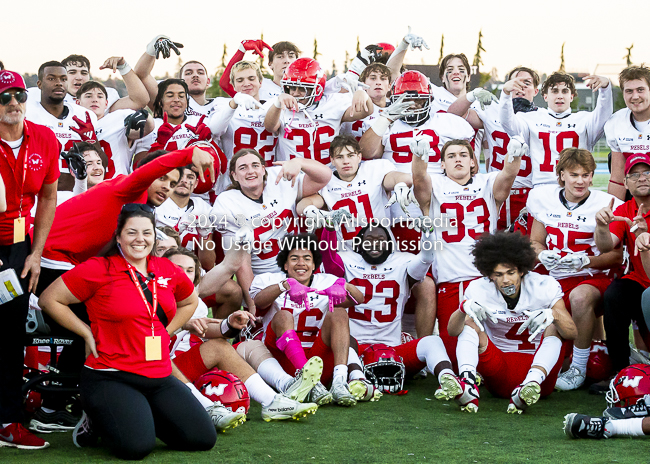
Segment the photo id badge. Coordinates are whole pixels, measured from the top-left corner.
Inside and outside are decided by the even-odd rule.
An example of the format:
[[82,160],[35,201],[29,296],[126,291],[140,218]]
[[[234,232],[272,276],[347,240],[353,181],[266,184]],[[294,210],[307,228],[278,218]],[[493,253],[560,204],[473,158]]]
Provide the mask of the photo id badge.
[[25,217],[14,218],[14,238],[13,243],[19,243],[25,241]]
[[162,359],[162,342],[160,336],[149,336],[145,338],[145,361],[158,361]]

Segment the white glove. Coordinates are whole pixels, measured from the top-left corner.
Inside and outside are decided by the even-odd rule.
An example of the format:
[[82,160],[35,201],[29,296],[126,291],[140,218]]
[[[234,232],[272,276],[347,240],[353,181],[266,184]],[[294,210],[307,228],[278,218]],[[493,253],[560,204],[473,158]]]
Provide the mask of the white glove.
[[411,139],[409,143],[409,147],[412,154],[419,157],[424,161],[428,162],[429,154],[431,149],[430,142],[428,138],[422,135],[419,135]]
[[150,55],[151,56],[156,56],[155,45],[158,40],[162,38],[166,39],[171,40],[169,36],[163,35],[158,35],[147,45],[146,49],[146,53]]
[[481,331],[485,331],[481,322],[488,318],[494,323],[496,323],[497,319],[492,309],[486,307],[471,299],[466,299],[461,305],[461,311],[470,317],[476,324]]
[[387,107],[385,109],[382,113],[381,117],[385,117],[392,122],[398,119],[401,119],[409,114],[409,109],[413,105],[413,101],[404,101],[408,94],[402,94],[397,100]]
[[485,110],[485,106],[490,104],[494,102],[498,102],[498,98],[490,92],[482,88],[477,88],[466,94],[466,97],[469,102],[472,103],[476,101],[479,101],[482,110]]
[[327,223],[327,227],[331,228],[340,229],[340,228],[344,222],[347,225],[352,225],[354,221],[355,217],[351,213],[345,209],[338,209],[329,213],[326,219]]
[[368,90],[369,86],[363,83],[359,82],[359,76],[352,72],[347,72],[343,74],[339,74],[335,77],[334,86],[334,90],[339,90],[344,89],[351,93],[355,92],[360,88]]
[[303,215],[308,219],[307,224],[308,232],[312,232],[316,228],[324,226],[329,216],[329,212],[323,211],[319,209],[312,205],[308,205],[303,211]]
[[251,110],[261,108],[261,104],[251,96],[243,93],[237,92],[233,98],[233,102],[237,105],[242,107],[247,110]]
[[420,49],[418,50],[423,51],[422,47],[425,47],[428,51],[429,47],[422,37],[411,33],[411,28],[412,27],[408,26],[408,32],[403,38],[396,50],[396,52],[406,51],[410,45],[411,50]]
[[[186,231],[189,233],[195,233],[194,231],[204,238],[208,237],[212,233],[211,220],[208,218],[202,218],[195,214],[192,206],[180,217],[177,227],[180,236]],[[204,227],[200,227],[199,223],[204,223]]]
[[388,208],[395,203],[398,203],[403,211],[410,217],[410,214],[407,207],[412,203],[416,204],[419,208],[419,205],[410,187],[409,187],[403,182],[398,182],[394,187],[394,189],[388,202],[385,206],[385,208]]
[[529,148],[521,136],[518,135],[511,138],[508,144],[507,149],[507,153],[506,158],[509,162],[513,162],[514,158],[523,156],[528,154]]
[[581,270],[590,264],[590,258],[586,254],[582,253],[570,253],[560,259],[556,269],[564,271],[574,271],[576,272]]
[[356,56],[351,63],[348,72],[354,73],[359,77],[366,67],[381,58],[381,48],[375,44],[371,44],[360,50],[359,51]]
[[542,309],[529,311],[522,311],[528,318],[520,327],[516,335],[520,335],[527,329],[531,334],[527,341],[532,342],[538,334],[542,333],[545,329],[553,323],[554,319],[551,308],[546,308]]
[[234,239],[234,243],[238,245],[240,249],[245,249],[249,254],[251,253],[254,241],[254,233],[252,229],[247,226],[242,226],[235,234]]
[[558,265],[561,259],[560,254],[556,251],[549,250],[545,250],[540,253],[538,257],[540,261],[548,271],[555,269]]

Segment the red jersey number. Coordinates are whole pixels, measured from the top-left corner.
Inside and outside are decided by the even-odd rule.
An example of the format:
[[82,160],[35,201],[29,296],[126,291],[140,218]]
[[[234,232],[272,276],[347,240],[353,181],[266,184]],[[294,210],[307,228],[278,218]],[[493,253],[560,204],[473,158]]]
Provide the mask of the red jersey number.
[[[266,167],[271,167],[274,160],[273,151],[277,143],[277,139],[271,133],[266,130],[262,131],[259,135],[252,127],[240,127],[234,132],[233,149],[233,154],[242,149],[256,149],[264,157],[265,161]],[[270,144],[262,144],[266,141],[273,142]]]
[[[390,147],[393,152],[393,161],[397,163],[410,163],[412,160],[412,154],[409,147],[409,143],[414,135],[414,131],[390,134]],[[438,135],[431,129],[426,129],[421,131],[421,135],[429,135],[431,138],[430,147],[433,152],[429,157],[428,163],[439,162],[441,158],[439,145],[440,139]]]
[[[509,136],[505,132],[499,131],[494,131],[491,135],[494,141],[494,146],[492,152],[490,166],[500,171],[504,168],[505,157],[507,154],[507,147],[510,140]],[[521,163],[520,170],[516,176],[523,177],[528,177],[531,173],[531,161],[529,155],[523,155]],[[499,161],[498,155],[502,156],[504,161]],[[499,140],[502,144],[498,144]]]
[[[461,203],[445,203],[440,206],[441,214],[446,214],[451,211],[455,211],[456,227],[456,233],[452,233],[448,231],[442,232],[442,237],[445,242],[450,243],[456,243],[462,241],[466,234],[471,238],[475,239],[484,232],[489,232],[490,228],[490,213],[487,204],[483,198],[476,198],[465,208]],[[472,227],[467,227],[465,219],[466,213],[477,213],[476,225]],[[482,226],[482,230],[477,230],[478,226]],[[449,219],[454,219],[453,213]]]
[[373,283],[365,279],[355,278],[350,283],[355,286],[363,288],[364,297],[363,304],[366,305],[373,299],[375,293],[383,293],[387,290],[391,295],[384,297],[383,304],[388,306],[390,310],[386,315],[381,309],[373,309],[369,308],[359,312],[356,307],[352,307],[348,310],[349,318],[359,320],[370,322],[374,312],[374,317],[377,322],[382,323],[393,322],[397,316],[398,299],[400,295],[400,288],[396,281],[390,280],[382,280],[373,288]]
[[[334,204],[332,210],[338,210],[345,207],[355,218],[359,218],[357,206],[357,203],[362,204],[365,216],[369,220],[373,218],[372,211],[372,207],[371,207],[368,193],[354,198],[347,198],[340,200]],[[349,240],[356,236],[361,229],[361,227],[349,227],[344,225],[341,229],[342,235],[344,240]]]
[[[554,172],[557,160],[553,161],[552,159],[551,144],[551,134],[548,132],[540,132],[539,137],[542,142],[544,149],[544,160],[540,167],[540,172]],[[556,157],[563,149],[572,147],[577,148],[579,145],[579,135],[573,131],[567,131],[555,134],[555,147]]]

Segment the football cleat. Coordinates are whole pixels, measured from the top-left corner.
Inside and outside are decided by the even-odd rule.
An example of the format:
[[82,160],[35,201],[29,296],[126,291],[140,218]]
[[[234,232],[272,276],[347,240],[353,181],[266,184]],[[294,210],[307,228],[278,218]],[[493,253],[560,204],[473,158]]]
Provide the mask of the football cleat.
[[272,403],[267,407],[262,407],[262,419],[267,422],[274,420],[280,420],[293,419],[298,420],[316,412],[318,405],[314,403],[301,403],[287,397],[282,394],[276,394]]
[[440,380],[440,388],[437,389],[434,394],[435,398],[441,400],[450,400],[455,398],[463,394],[463,387],[460,380],[455,375],[446,373],[441,375]]
[[323,406],[332,402],[332,395],[319,380],[309,393],[307,401],[310,403],[315,403],[319,406]]
[[516,413],[521,414],[525,409],[538,401],[540,397],[541,388],[538,382],[533,381],[520,385],[513,390],[507,411],[510,415]]
[[74,445],[79,448],[97,446],[99,437],[93,430],[91,420],[83,410],[82,416],[75,428],[72,435]]
[[206,409],[217,431],[222,432],[226,430],[234,428],[242,424],[246,421],[246,416],[244,413],[232,412],[219,403],[215,402],[212,406]]
[[330,391],[334,403],[343,406],[353,406],[357,404],[357,400],[353,394],[349,391],[348,385],[342,377],[337,377],[333,382]]
[[41,409],[38,409],[29,424],[28,428],[33,431],[41,433],[64,432],[73,431],[80,418],[74,416],[66,410],[55,411],[51,413],[45,412]]
[[555,389],[559,391],[568,391],[577,389],[583,385],[586,377],[586,373],[579,370],[578,368],[571,366],[568,370],[564,372],[559,375],[556,382]]
[[455,398],[455,400],[460,406],[461,411],[466,411],[472,413],[478,413],[479,397],[479,389],[475,382],[475,376],[470,372],[465,372],[461,374],[460,382],[463,389],[463,393]]
[[376,388],[373,384],[366,379],[358,379],[352,381],[348,383],[348,389],[357,401],[378,401],[383,395],[381,391]]
[[563,428],[566,435],[572,438],[588,438],[597,439],[608,438],[612,436],[612,431],[607,429],[610,424],[610,419],[603,417],[592,417],[582,414],[572,413],[564,416],[564,426]]
[[20,423],[11,423],[4,428],[0,428],[0,447],[8,447],[31,450],[48,448],[50,444],[39,437],[33,434]]
[[612,419],[618,419],[641,418],[650,416],[650,394],[646,394],[643,398],[639,399],[636,404],[626,407],[611,407],[606,409],[603,414],[604,417]]
[[630,342],[630,354],[629,359],[630,365],[635,364],[650,364],[650,359],[641,352]]
[[321,358],[316,356],[309,359],[302,369],[298,370],[294,378],[285,391],[284,394],[288,397],[299,402],[303,402],[307,397],[311,391],[319,381],[323,370],[323,362]]

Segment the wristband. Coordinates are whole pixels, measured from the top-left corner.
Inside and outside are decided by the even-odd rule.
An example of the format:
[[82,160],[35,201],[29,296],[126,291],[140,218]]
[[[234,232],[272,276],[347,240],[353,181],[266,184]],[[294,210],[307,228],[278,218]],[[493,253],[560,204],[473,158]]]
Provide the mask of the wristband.
[[280,102],[278,97],[277,96],[271,101],[273,101],[273,105],[277,108],[280,109],[282,108],[282,104]]
[[228,319],[229,318],[226,318],[222,320],[220,328],[222,335],[227,338],[231,338],[235,337],[237,333],[236,329],[229,324]]
[[283,284],[284,281],[282,281],[278,283],[278,285],[281,291],[281,293],[283,293],[287,291]]
[[379,116],[376,120],[371,127],[374,132],[379,136],[382,137],[388,129],[391,123],[389,119],[384,116]]
[[614,184],[617,185],[624,186],[624,183],[617,182],[612,180],[609,180],[609,182]]
[[476,97],[473,92],[473,91],[466,93],[466,98],[468,102],[472,103],[476,101]]
[[119,65],[118,64],[117,69],[120,73],[123,76],[129,73],[132,69],[128,63],[126,61],[123,65]]

